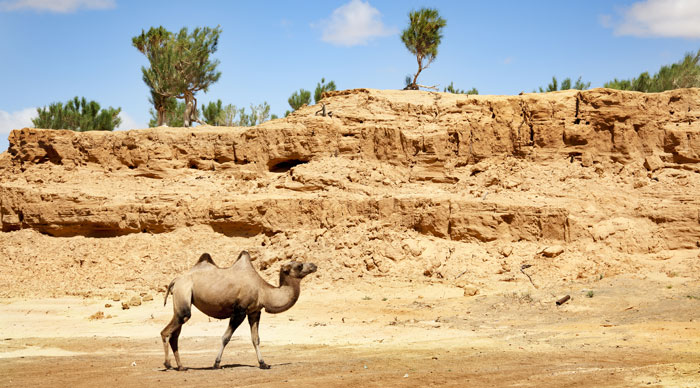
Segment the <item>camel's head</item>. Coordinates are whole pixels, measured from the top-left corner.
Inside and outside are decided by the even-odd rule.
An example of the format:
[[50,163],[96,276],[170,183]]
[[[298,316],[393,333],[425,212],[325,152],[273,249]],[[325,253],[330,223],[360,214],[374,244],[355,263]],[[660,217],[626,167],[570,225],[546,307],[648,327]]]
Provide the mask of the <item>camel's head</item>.
[[281,269],[281,273],[291,277],[301,279],[310,274],[316,272],[317,268],[316,264],[310,263],[305,263],[293,261],[282,265]]

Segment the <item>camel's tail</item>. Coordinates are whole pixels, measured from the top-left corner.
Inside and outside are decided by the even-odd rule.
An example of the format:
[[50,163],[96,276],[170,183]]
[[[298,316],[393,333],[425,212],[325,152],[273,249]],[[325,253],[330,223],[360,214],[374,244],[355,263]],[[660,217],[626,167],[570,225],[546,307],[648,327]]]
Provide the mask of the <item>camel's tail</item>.
[[167,303],[167,301],[169,294],[170,294],[176,279],[173,279],[169,285],[167,289],[166,294],[164,300],[164,307]]

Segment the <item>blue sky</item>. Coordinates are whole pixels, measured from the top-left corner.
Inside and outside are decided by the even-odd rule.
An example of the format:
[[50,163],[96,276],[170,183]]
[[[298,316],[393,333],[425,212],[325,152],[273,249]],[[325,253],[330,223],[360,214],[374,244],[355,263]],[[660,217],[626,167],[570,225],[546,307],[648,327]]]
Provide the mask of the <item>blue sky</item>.
[[149,27],[162,25],[172,31],[200,26],[222,26],[219,48],[213,57],[220,60],[221,79],[206,92],[196,95],[200,105],[216,99],[242,107],[267,101],[278,116],[288,110],[287,97],[300,88],[313,90],[322,77],[335,81],[339,89],[359,88],[401,89],[406,75],[416,72],[416,62],[398,38],[408,22],[408,12],[422,7],[435,7],[448,22],[436,61],[420,75],[419,84],[445,86],[451,82],[460,89],[478,88],[480,94],[512,95],[546,85],[554,74],[559,79],[581,77],[595,88],[614,78],[631,78],[644,71],[655,72],[660,66],[678,61],[687,52],[700,50],[700,0],[478,1],[394,1],[372,0],[311,1],[195,1],[61,0],[0,0],[0,85],[0,153],[7,148],[7,136],[12,129],[30,126],[36,108],[81,95],[104,106],[121,107],[123,123],[119,129],[145,128],[149,119],[148,89],[141,80],[141,66],[148,65],[144,56],[131,46],[131,38]]

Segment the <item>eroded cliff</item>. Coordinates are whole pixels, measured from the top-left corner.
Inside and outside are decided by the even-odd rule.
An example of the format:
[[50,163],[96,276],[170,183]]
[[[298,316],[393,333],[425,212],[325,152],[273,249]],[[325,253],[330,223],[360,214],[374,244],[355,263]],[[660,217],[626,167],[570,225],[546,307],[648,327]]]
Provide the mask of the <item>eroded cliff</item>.
[[[613,260],[626,269],[635,266],[622,256],[605,260],[605,255],[663,254],[697,249],[700,232],[700,88],[647,94],[599,89],[513,96],[472,96],[430,92],[357,89],[327,93],[323,100],[333,117],[317,115],[320,106],[304,107],[288,117],[250,128],[197,127],[85,133],[35,129],[13,130],[8,152],[0,156],[0,218],[5,256],[20,257],[15,237],[30,232],[71,265],[91,254],[61,251],[66,238],[101,246],[121,239],[170,241],[174,236],[203,234],[198,239],[217,239],[226,255],[242,246],[258,252],[263,270],[286,258],[315,255],[334,269],[331,276],[344,277],[366,274],[444,278],[484,256],[473,282],[513,271],[517,262],[539,257],[546,246],[563,245],[568,263],[546,271],[558,278],[561,272],[594,273]],[[181,261],[207,244],[199,240],[180,253],[164,248],[148,257],[174,255]],[[14,274],[46,256],[40,253],[9,267]],[[152,275],[141,283],[153,284],[168,276]],[[170,262],[160,271],[169,274],[177,265]],[[91,281],[75,280],[88,288]]]

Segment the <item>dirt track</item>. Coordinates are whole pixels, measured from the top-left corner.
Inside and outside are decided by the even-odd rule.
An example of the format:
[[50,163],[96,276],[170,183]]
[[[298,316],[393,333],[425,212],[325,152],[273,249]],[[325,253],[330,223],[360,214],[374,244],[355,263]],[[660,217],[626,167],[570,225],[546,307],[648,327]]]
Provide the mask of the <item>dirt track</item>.
[[[334,284],[334,290],[311,283],[293,310],[279,315],[264,314],[261,324],[262,351],[272,370],[258,370],[247,327],[243,324],[224,353],[222,370],[210,369],[226,322],[212,321],[197,311],[181,335],[181,356],[189,370],[182,372],[162,369],[162,348],[157,334],[169,318],[171,306],[162,307],[160,294],[153,301],[128,310],[103,305],[111,301],[92,299],[71,299],[11,300],[1,306],[0,386],[114,386],[149,387],[163,383],[168,386],[277,386],[282,382],[289,386],[355,386],[359,384],[374,386],[601,386],[697,386],[700,382],[700,303],[697,282],[681,278],[664,281],[619,277],[587,283],[571,283],[568,287],[543,291],[519,281],[510,292],[464,297],[461,289],[440,284],[359,282],[352,284]],[[573,299],[557,308],[553,300],[568,293]],[[100,310],[111,318],[90,320],[89,316]]]

